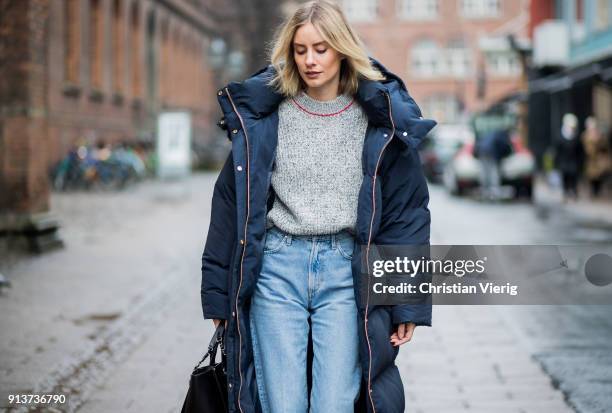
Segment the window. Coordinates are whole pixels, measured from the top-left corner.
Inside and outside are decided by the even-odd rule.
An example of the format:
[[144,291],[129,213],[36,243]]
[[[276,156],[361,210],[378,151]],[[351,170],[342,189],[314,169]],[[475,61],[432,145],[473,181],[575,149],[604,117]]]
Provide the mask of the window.
[[372,21],[376,19],[378,12],[378,0],[343,0],[343,8],[347,18],[352,21]]
[[112,32],[113,40],[113,88],[115,92],[119,93],[123,91],[124,58],[124,24],[123,13],[120,0],[113,0],[113,10],[112,14],[113,18],[113,34]]
[[64,15],[65,19],[64,23],[65,65],[65,77],[66,81],[76,84],[79,83],[80,45],[81,38],[80,33],[79,0],[66,0],[64,4]]
[[412,20],[434,20],[438,17],[439,11],[439,0],[399,0],[399,14],[403,19]]
[[142,90],[141,87],[141,41],[140,18],[139,14],[138,3],[133,3],[132,6],[130,16],[130,63],[131,79],[132,98],[140,98]]
[[421,107],[424,117],[435,119],[440,123],[455,123],[459,122],[461,113],[460,107],[461,107],[459,100],[453,95],[442,94],[438,95],[434,95],[424,99]]
[[610,8],[610,4],[608,0],[597,0],[596,9],[595,21],[594,27],[596,31],[602,31],[607,29],[611,27],[611,22],[610,20],[612,15]]
[[436,43],[430,40],[422,40],[413,47],[412,52],[411,61],[412,73],[418,77],[436,77],[446,74],[445,60],[442,56],[442,52]]
[[103,21],[101,13],[101,9],[100,0],[91,0],[90,5],[90,41],[89,45],[90,53],[90,70],[91,86],[95,89],[100,90],[102,85],[102,54],[104,38],[103,33]]
[[461,15],[466,18],[492,18],[499,17],[501,13],[501,0],[461,0]]
[[412,75],[416,77],[425,78],[445,77],[464,78],[470,74],[471,70],[471,62],[469,50],[462,40],[453,41],[445,48],[441,48],[432,40],[426,39],[417,43],[412,50],[410,66],[412,70]]
[[493,77],[510,77],[519,76],[521,72],[521,67],[520,62],[515,53],[509,52],[496,52],[492,53],[487,53],[485,58],[486,60],[486,67],[487,73]]
[[159,89],[160,91],[160,97],[163,103],[167,103],[169,96],[170,89],[169,85],[170,79],[170,42],[169,25],[168,20],[164,20],[161,27],[161,52],[159,69],[160,71],[159,75],[160,83]]
[[468,49],[462,39],[449,42],[446,52],[447,64],[450,76],[457,78],[464,78],[470,74],[471,61]]

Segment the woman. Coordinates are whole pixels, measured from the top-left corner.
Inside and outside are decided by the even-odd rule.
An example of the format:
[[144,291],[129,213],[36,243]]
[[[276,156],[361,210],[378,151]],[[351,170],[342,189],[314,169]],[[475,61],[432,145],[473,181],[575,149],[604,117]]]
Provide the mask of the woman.
[[599,196],[602,184],[610,172],[610,168],[612,160],[608,141],[604,135],[599,129],[596,118],[591,116],[586,119],[586,128],[581,137],[581,139],[586,157],[585,174],[590,183],[591,191],[591,195],[594,199]]
[[[202,300],[204,317],[227,325],[226,336],[229,412],[305,412],[310,404],[311,412],[404,412],[404,393],[399,373],[394,361],[401,345],[410,340],[416,325],[431,325],[431,297],[410,305],[375,306],[370,303],[369,276],[364,295],[359,281],[362,257],[369,262],[371,244],[429,244],[428,192],[415,147],[436,122],[424,119],[401,80],[373,59],[369,59],[338,6],[326,1],[315,1],[302,5],[278,31],[269,66],[240,83],[232,82],[217,93],[224,116],[218,124],[227,130],[233,148],[214,186],[210,227],[202,259]],[[306,370],[309,322],[312,326],[312,372]],[[312,391],[308,398],[307,375],[312,377]]]
[[555,166],[560,172],[562,177],[563,191],[563,202],[567,202],[569,199],[578,200],[578,177],[581,169],[582,151],[582,146],[578,136],[578,119],[573,113],[566,113],[562,119],[561,136],[555,143],[554,147],[555,151]]

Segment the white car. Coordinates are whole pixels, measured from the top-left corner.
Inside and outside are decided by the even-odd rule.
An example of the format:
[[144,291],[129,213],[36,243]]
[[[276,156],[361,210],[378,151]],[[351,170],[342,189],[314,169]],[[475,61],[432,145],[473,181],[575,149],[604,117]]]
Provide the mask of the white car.
[[[481,170],[480,161],[474,157],[474,140],[471,140],[463,145],[457,152],[451,161],[447,165],[444,171],[443,182],[445,186],[451,194],[458,195],[464,195],[468,190],[476,188],[480,185],[480,178]],[[511,138],[513,149],[513,153],[509,156],[501,161],[500,166],[501,184],[512,186],[516,197],[523,195],[531,198],[532,194],[532,180],[535,168],[535,163],[534,158],[530,151],[521,143],[520,138],[516,137]]]

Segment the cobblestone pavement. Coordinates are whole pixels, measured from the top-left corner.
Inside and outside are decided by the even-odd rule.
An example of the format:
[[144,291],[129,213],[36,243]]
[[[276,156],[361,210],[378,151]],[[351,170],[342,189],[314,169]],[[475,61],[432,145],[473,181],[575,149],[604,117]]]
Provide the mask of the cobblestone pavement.
[[[414,336],[414,352],[400,352],[401,364],[407,366],[413,365],[414,386],[418,389],[426,367],[416,372],[425,349],[438,348],[445,354],[450,352],[447,363],[440,361],[442,374],[433,376],[436,384],[423,394],[406,383],[406,393],[412,397],[412,412],[464,411],[529,412],[550,412],[575,411],[583,413],[602,413],[612,411],[612,396],[609,388],[612,377],[612,319],[612,306],[581,306],[523,305],[519,306],[435,306],[434,311],[434,328],[417,330],[420,338]],[[564,213],[548,213],[543,216],[540,209],[526,203],[507,203],[489,204],[451,197],[432,186],[432,244],[506,244],[543,245],[612,242],[612,232],[592,225],[583,217],[577,222]],[[444,401],[452,398],[451,407]],[[467,376],[457,370],[467,370]]]
[[[198,174],[188,181],[171,183],[147,182],[121,193],[53,194],[53,209],[64,222],[63,233],[67,249],[19,262],[6,273],[14,285],[0,299],[0,373],[1,406],[5,406],[7,393],[52,391],[69,393],[70,404],[62,407],[61,411],[98,412],[179,412],[193,365],[200,359],[213,331],[211,322],[202,320],[199,295],[200,281],[200,259],[210,215],[210,199],[216,173]],[[405,383],[407,412],[573,412],[604,412],[612,406],[599,391],[611,376],[604,363],[611,359],[605,352],[611,328],[602,321],[606,310],[570,309],[565,312],[549,308],[485,306],[435,306],[433,328],[418,327],[412,342],[403,345],[397,360]],[[530,204],[480,204],[472,200],[449,198],[442,190],[431,187],[432,244],[561,243],[567,223],[538,221]],[[576,370],[576,365],[597,366],[592,354],[599,354],[599,369]],[[588,377],[590,387],[579,381]]]
[[19,262],[5,272],[14,285],[0,299],[0,327],[4,333],[0,336],[0,376],[1,406],[6,406],[8,393],[55,392],[68,393],[70,403],[61,410],[158,412],[177,411],[178,401],[184,396],[191,367],[199,360],[213,330],[202,318],[199,301],[201,255],[210,213],[210,198],[216,173],[198,175],[185,182],[146,182],[122,192],[53,194],[53,210],[63,222],[62,235],[66,243],[66,249]]

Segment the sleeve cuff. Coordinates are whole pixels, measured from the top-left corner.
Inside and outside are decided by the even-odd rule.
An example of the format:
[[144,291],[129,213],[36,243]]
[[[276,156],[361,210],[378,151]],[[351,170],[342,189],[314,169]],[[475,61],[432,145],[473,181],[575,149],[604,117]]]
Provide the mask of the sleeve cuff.
[[202,303],[203,313],[204,319],[219,319],[228,320],[229,310],[229,300],[227,295],[218,293],[208,293],[202,295]]
[[396,305],[392,307],[392,320],[393,324],[398,324],[410,322],[414,323],[418,326],[432,326],[432,308],[431,304],[406,304],[404,305]]

